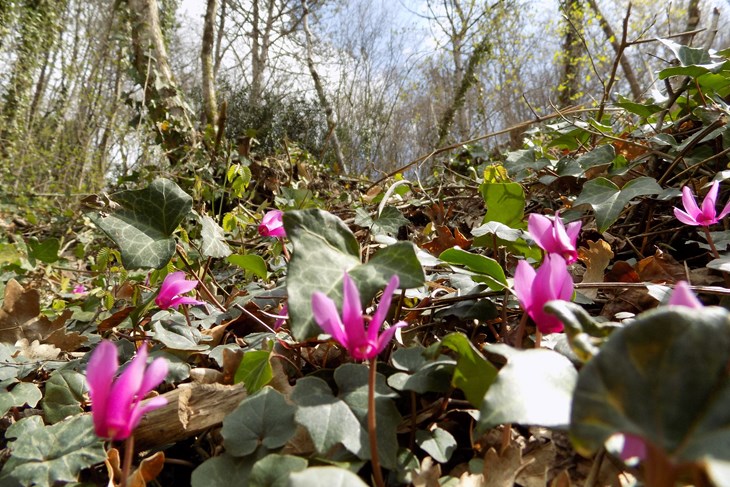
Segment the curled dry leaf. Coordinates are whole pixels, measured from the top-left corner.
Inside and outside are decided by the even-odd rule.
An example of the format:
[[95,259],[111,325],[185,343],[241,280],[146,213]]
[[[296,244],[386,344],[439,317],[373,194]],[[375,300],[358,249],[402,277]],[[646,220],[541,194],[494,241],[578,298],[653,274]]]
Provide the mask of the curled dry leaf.
[[18,355],[26,358],[30,361],[35,361],[54,360],[58,358],[61,353],[61,350],[50,344],[41,344],[37,339],[30,342],[25,338],[18,340],[15,344],[15,346],[19,351]]
[[[604,274],[606,269],[614,255],[609,244],[601,238],[598,242],[587,240],[588,248],[582,247],[578,248],[578,254],[579,258],[586,266],[586,270],[583,276],[582,283],[597,283],[604,282]],[[598,289],[582,289],[581,293],[593,300],[597,297]]]
[[440,487],[439,479],[441,476],[441,471],[440,464],[434,462],[431,457],[426,457],[422,460],[419,471],[414,474],[412,481],[414,487]]
[[52,321],[40,314],[40,293],[34,289],[25,290],[16,280],[12,279],[6,284],[3,304],[0,310],[0,342],[13,343],[21,339],[42,341],[55,331],[63,327],[72,314],[70,310],[64,311],[59,317]]

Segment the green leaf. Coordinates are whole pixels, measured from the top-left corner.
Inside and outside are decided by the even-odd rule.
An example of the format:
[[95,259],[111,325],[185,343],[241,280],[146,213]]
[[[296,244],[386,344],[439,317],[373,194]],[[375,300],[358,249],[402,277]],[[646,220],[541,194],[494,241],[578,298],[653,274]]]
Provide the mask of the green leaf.
[[356,455],[366,454],[362,440],[366,433],[359,421],[345,401],[334,396],[329,386],[324,380],[314,377],[305,377],[298,380],[291,394],[291,399],[298,405],[295,417],[296,422],[307,429],[316,451],[320,454],[326,454],[335,444],[342,444],[347,450]]
[[4,416],[12,407],[21,407],[27,404],[30,407],[35,407],[42,396],[40,389],[34,383],[20,382],[13,378],[0,385],[4,391],[0,396],[0,416]]
[[226,260],[230,263],[235,265],[247,271],[251,272],[255,275],[263,279],[267,279],[268,273],[266,263],[263,258],[258,255],[254,254],[240,255],[242,254],[235,254],[228,256]]
[[633,102],[619,94],[618,99],[620,101],[614,104],[643,118],[648,118],[662,110],[662,107],[654,103],[650,103],[644,104]]
[[22,485],[34,485],[38,487],[49,487],[58,482],[76,482],[81,471],[105,460],[106,454],[102,440],[95,435],[91,415],[78,415],[50,426],[43,426],[41,418],[37,416],[21,420],[6,431],[6,438],[18,438],[9,443],[10,455],[0,474],[0,484],[4,480],[14,479]]
[[495,235],[499,238],[506,241],[515,242],[525,236],[527,232],[519,229],[515,229],[496,221],[490,221],[472,230],[471,232],[473,236],[478,237],[486,235]]
[[440,463],[445,463],[449,461],[457,445],[455,438],[447,431],[438,427],[431,431],[418,430],[416,433],[416,444],[427,453],[435,460]]
[[593,167],[604,165],[610,165],[616,156],[615,149],[611,144],[605,144],[607,145],[602,145],[578,157],[577,162],[585,171]]
[[[370,459],[370,445],[367,433],[368,399],[369,367],[359,364],[345,364],[335,369],[334,378],[339,390],[339,396],[349,407],[361,423],[361,441],[364,449],[357,455],[363,459]],[[398,446],[397,435],[397,428],[401,421],[401,417],[392,399],[399,396],[387,386],[384,376],[377,374],[376,379],[375,394],[378,452],[381,464],[386,468],[392,469],[396,467]]]
[[621,189],[608,179],[600,177],[586,182],[580,195],[573,204],[574,207],[583,204],[588,204],[593,207],[599,232],[604,232],[616,221],[627,204],[635,197],[661,193],[661,188],[653,178],[647,177],[640,177],[629,182]]
[[452,248],[442,252],[438,258],[450,264],[461,265],[476,273],[472,278],[475,282],[482,282],[486,284],[493,290],[501,290],[508,286],[504,271],[497,261],[488,257],[456,248]]
[[295,337],[301,340],[317,335],[320,331],[312,316],[311,297],[316,290],[322,292],[339,304],[342,298],[342,281],[346,270],[358,286],[363,305],[368,305],[377,292],[382,289],[394,273],[400,277],[400,286],[404,288],[417,287],[423,283],[424,277],[423,270],[416,256],[413,244],[404,241],[381,249],[367,264],[361,265],[359,244],[354,236],[339,218],[320,210],[287,211],[284,215],[284,223],[287,234],[295,247],[289,266],[287,278],[288,307],[292,330]]
[[386,206],[378,218],[373,220],[364,208],[356,208],[355,224],[365,228],[370,228],[371,232],[376,235],[380,234],[391,235],[396,235],[401,227],[410,223],[402,214],[398,209],[392,206]]
[[270,450],[282,447],[293,435],[296,427],[294,416],[296,407],[288,403],[283,395],[270,387],[264,387],[261,391],[244,399],[238,407],[223,420],[222,434],[227,452],[234,456],[245,456],[253,453],[260,444]]
[[37,238],[31,236],[26,243],[28,250],[28,257],[49,264],[56,262],[59,258],[58,254],[60,247],[60,243],[58,239],[52,238],[47,239],[40,243]]
[[574,396],[570,435],[577,450],[582,453],[597,451],[611,435],[618,432],[632,434],[644,439],[669,456],[675,464],[701,463],[704,457],[728,462],[730,457],[730,375],[727,366],[730,360],[730,316],[725,309],[714,307],[695,309],[680,307],[667,307],[642,313],[629,326],[615,331],[601,349],[600,353],[581,370]]
[[176,243],[172,234],[192,207],[192,198],[172,181],[163,178],[153,181],[146,189],[123,191],[113,195],[113,200],[121,206],[108,214],[89,213],[90,219],[115,242],[121,251],[123,264],[126,269],[147,268],[160,269],[166,265],[174,254]]
[[577,372],[571,362],[565,357],[556,352],[546,349],[519,350],[503,344],[485,344],[485,350],[506,357],[508,363],[500,369],[496,379],[487,392],[481,405],[478,430],[483,431],[496,425],[506,423],[513,423],[551,427],[566,427],[570,420],[571,401],[577,378]]
[[485,183],[480,185],[479,189],[487,208],[487,212],[483,220],[483,223],[494,221],[502,223],[512,228],[523,228],[525,225],[523,221],[524,217],[525,199],[524,191],[521,185],[517,183]]
[[238,458],[226,453],[208,459],[198,466],[192,473],[191,482],[191,487],[230,487],[233,478],[237,485],[247,485],[256,459],[252,457]]
[[389,386],[399,391],[410,390],[420,393],[433,392],[444,393],[448,391],[456,363],[453,359],[443,356],[430,360],[423,355],[424,349],[419,347],[397,349],[393,354],[391,358],[394,367],[408,372],[400,372],[390,375],[387,381]]
[[319,487],[323,486],[332,487],[367,487],[367,484],[359,477],[355,474],[345,469],[337,467],[313,467],[300,472],[292,473],[289,478],[289,487]]
[[69,416],[78,414],[83,411],[81,404],[84,399],[84,394],[86,390],[86,380],[84,375],[72,370],[58,370],[53,373],[45,385],[45,395],[42,402],[43,411],[48,422],[53,423],[60,421]]
[[451,381],[453,386],[462,390],[470,403],[476,407],[481,405],[485,395],[497,376],[497,369],[489,362],[483,356],[474,346],[464,334],[456,332],[448,335],[441,341],[440,345],[448,348],[458,353],[457,364]]
[[243,358],[235,374],[234,383],[238,383],[243,382],[249,395],[255,394],[257,392],[270,382],[273,377],[273,369],[270,362],[271,351],[267,350],[252,350],[244,353]]
[[257,462],[252,469],[248,484],[252,487],[287,487],[289,484],[289,475],[294,472],[298,472],[306,469],[308,464],[306,459],[299,457],[288,455],[269,454]]
[[521,181],[534,172],[536,172],[548,165],[551,162],[545,158],[537,158],[534,148],[529,149],[512,151],[507,155],[504,166],[508,171],[514,181]]
[[226,241],[223,229],[209,216],[203,214],[200,218],[202,226],[201,235],[202,239],[201,252],[205,257],[222,258],[229,256],[232,252]]
[[152,327],[153,331],[151,336],[156,340],[161,342],[170,349],[192,351],[204,351],[210,347],[203,342],[212,341],[212,337],[202,334],[198,329],[182,323],[164,320],[166,321],[155,321]]

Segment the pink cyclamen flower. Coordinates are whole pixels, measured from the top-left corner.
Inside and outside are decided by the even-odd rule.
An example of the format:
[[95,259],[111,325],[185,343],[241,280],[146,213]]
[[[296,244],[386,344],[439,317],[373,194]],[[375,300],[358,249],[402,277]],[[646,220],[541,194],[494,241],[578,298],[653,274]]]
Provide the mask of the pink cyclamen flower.
[[283,224],[283,212],[279,210],[271,210],[265,214],[260,225],[258,227],[258,231],[261,236],[268,237],[285,238],[286,234]]
[[129,437],[137,426],[145,413],[168,404],[164,397],[154,397],[142,405],[140,403],[144,397],[161,383],[168,374],[168,362],[162,358],[155,359],[148,366],[146,362],[148,353],[146,343],[139,349],[135,357],[116,380],[113,380],[118,370],[117,348],[112,342],[104,340],[94,350],[88,363],[86,375],[90,393],[92,414],[96,433],[99,437],[115,440],[123,440]]
[[622,450],[619,455],[624,462],[635,458],[641,460],[646,459],[646,443],[641,437],[631,434],[623,434],[623,445]]
[[681,281],[676,284],[674,289],[667,304],[672,305],[683,306],[697,309],[704,307],[692,291],[686,281]]
[[684,207],[684,211],[675,207],[674,210],[675,217],[683,223],[694,226],[709,226],[716,223],[730,213],[730,200],[718,215],[715,207],[719,189],[719,181],[715,181],[702,202],[702,208],[698,207],[694,196],[690,188],[686,186],[682,188],[682,202]]
[[528,222],[528,231],[533,240],[546,252],[561,255],[569,265],[576,261],[578,257],[576,246],[577,240],[582,224],[580,221],[568,223],[567,228],[563,223],[558,211],[553,218],[534,213],[529,215]]
[[186,280],[184,271],[178,271],[167,275],[164,279],[157,297],[155,298],[155,302],[160,309],[167,309],[178,306],[181,304],[189,304],[196,305],[205,303],[190,296],[183,296],[181,295],[192,290],[197,286],[198,282],[194,280]]
[[408,325],[403,321],[398,322],[378,335],[389,308],[394,290],[399,286],[399,278],[395,275],[391,278],[384,291],[379,305],[365,330],[365,319],[362,312],[359,293],[353,280],[345,272],[343,284],[343,301],[341,317],[333,300],[320,292],[313,293],[312,300],[312,308],[315,320],[323,330],[335,340],[345,347],[352,357],[358,360],[368,360],[377,356],[392,339],[397,329]]
[[78,284],[72,289],[73,294],[85,294],[87,291],[84,285],[82,284]]
[[563,330],[564,325],[557,317],[544,311],[544,305],[548,302],[554,300],[561,300],[570,301],[573,293],[574,284],[571,276],[567,269],[566,260],[559,254],[548,254],[537,271],[528,263],[523,260],[519,261],[515,272],[514,283],[514,291],[522,307],[534,321],[539,331],[544,334],[559,332]]

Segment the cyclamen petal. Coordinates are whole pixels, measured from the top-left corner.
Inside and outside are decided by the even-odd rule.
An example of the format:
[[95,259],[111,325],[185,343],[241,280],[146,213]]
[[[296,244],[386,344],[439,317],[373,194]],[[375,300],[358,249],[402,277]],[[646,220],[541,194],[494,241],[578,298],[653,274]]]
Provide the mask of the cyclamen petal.
[[271,210],[265,214],[260,225],[258,227],[258,231],[261,236],[268,237],[285,238],[286,234],[283,224],[283,212],[280,210]]
[[569,301],[572,296],[574,286],[565,259],[556,254],[548,254],[537,272],[526,261],[520,261],[515,272],[514,285],[514,291],[522,307],[535,323],[541,333],[546,334],[562,331],[564,325],[557,317],[544,311],[544,307],[547,302],[554,300],[562,300]]
[[729,201],[718,215],[716,211],[716,206],[719,189],[719,181],[714,181],[710,188],[702,203],[701,208],[699,207],[691,190],[688,186],[682,187],[682,203],[685,211],[675,207],[674,212],[676,218],[685,224],[695,226],[709,226],[718,223],[721,219],[730,214],[730,203]]
[[528,232],[533,239],[545,252],[557,254],[563,256],[569,264],[576,261],[578,256],[576,245],[581,226],[581,222],[571,222],[566,229],[561,219],[558,211],[553,218],[534,213],[529,215],[528,220]]
[[126,439],[138,425],[144,413],[160,407],[167,403],[166,398],[158,397],[141,407],[140,403],[144,396],[160,384],[168,372],[167,361],[161,358],[156,359],[148,368],[146,363],[147,353],[146,343],[142,345],[137,354],[124,371],[116,380],[113,379],[118,369],[118,364],[116,347],[112,342],[104,341],[93,351],[87,366],[87,380],[89,387],[92,412],[96,434],[101,437],[116,440]]
[[167,309],[177,307],[182,304],[196,305],[205,303],[190,296],[182,296],[182,294],[192,291],[197,285],[199,281],[193,280],[186,280],[184,271],[178,271],[167,275],[163,281],[157,296],[154,301],[160,309]]
[[667,304],[672,305],[683,306],[697,309],[704,307],[692,291],[686,281],[681,281],[676,284],[674,289]]
[[389,281],[377,310],[368,325],[367,332],[365,328],[366,317],[362,315],[359,293],[353,281],[346,272],[343,281],[344,294],[342,318],[341,318],[333,301],[321,292],[314,292],[312,296],[312,310],[315,320],[325,333],[331,334],[332,338],[346,348],[350,355],[357,360],[368,360],[373,358],[383,351],[392,338],[397,329],[407,325],[404,321],[380,333],[380,329],[392,298],[392,293],[398,285],[398,280],[395,276]]

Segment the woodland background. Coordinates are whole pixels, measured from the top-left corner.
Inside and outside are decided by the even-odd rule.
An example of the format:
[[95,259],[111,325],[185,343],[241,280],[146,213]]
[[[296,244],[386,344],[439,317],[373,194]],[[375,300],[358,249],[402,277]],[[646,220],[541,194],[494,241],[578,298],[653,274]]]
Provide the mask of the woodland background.
[[[730,2],[717,0],[662,2],[635,0],[628,18],[626,1],[564,0],[559,2],[519,0],[481,2],[474,0],[411,1],[201,0],[183,5],[177,0],[5,0],[0,5],[0,175],[8,199],[22,205],[27,197],[92,193],[108,186],[134,181],[149,173],[195,174],[215,185],[232,160],[253,153],[259,161],[282,153],[296,163],[319,164],[345,174],[378,177],[440,147],[498,131],[506,132],[483,142],[486,152],[520,148],[529,122],[567,106],[595,106],[604,90],[618,49],[624,50],[610,98],[621,92],[635,100],[659,97],[654,73],[671,58],[656,36],[707,48],[727,45],[729,33],[716,27],[727,24]],[[624,20],[627,34],[623,47],[620,43]]]

